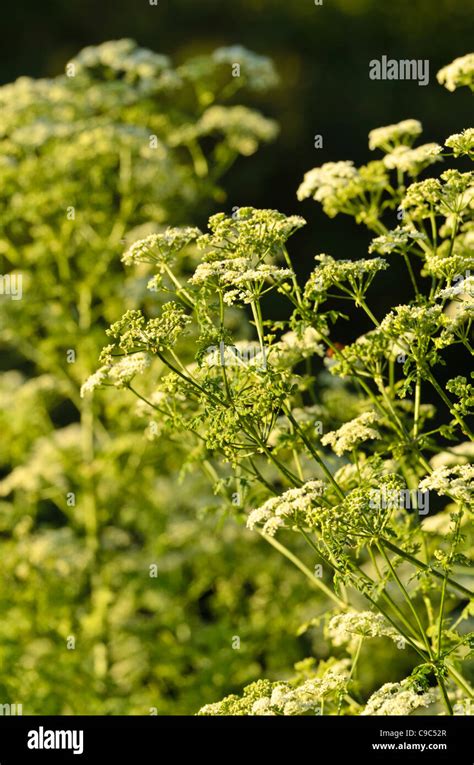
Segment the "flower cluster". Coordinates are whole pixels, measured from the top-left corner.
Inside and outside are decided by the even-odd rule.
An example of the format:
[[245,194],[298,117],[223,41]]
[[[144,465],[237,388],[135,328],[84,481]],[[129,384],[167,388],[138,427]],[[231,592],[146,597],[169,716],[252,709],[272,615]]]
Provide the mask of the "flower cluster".
[[322,445],[330,445],[335,453],[340,457],[344,452],[351,451],[365,441],[380,438],[380,434],[375,428],[369,427],[378,421],[378,415],[374,412],[366,412],[341,426],[338,430],[327,433],[321,438]]
[[204,251],[202,262],[198,265],[190,281],[192,285],[218,288],[223,294],[224,302],[229,305],[239,301],[246,303],[254,302],[255,298],[295,276],[292,269],[278,267],[274,261],[281,256],[286,242],[293,232],[305,224],[305,220],[297,216],[286,216],[274,210],[258,210],[248,207],[238,209],[231,217],[221,213],[210,217],[209,224],[210,233],[202,236],[198,239],[198,247]]
[[294,366],[301,360],[317,355],[322,357],[325,353],[325,348],[321,342],[321,334],[311,326],[307,326],[296,331],[290,331],[282,335],[279,341],[270,347],[268,356],[271,362],[276,368],[289,368]]
[[377,716],[388,715],[408,715],[420,707],[428,707],[436,701],[436,694],[432,691],[419,691],[414,685],[413,681],[408,678],[399,683],[387,683],[382,686],[369,698],[364,710],[361,714],[366,716],[371,715]]
[[467,86],[474,91],[474,53],[470,53],[464,56],[456,58],[453,62],[439,70],[437,74],[437,79],[439,83],[443,85],[451,92],[462,86]]
[[450,496],[460,502],[472,507],[474,500],[474,465],[467,464],[465,465],[456,465],[448,467],[443,466],[435,469],[430,475],[426,477],[420,482],[419,487],[422,491],[431,490],[442,496]]
[[385,333],[377,329],[369,332],[357,338],[355,342],[346,346],[338,352],[335,358],[331,359],[330,372],[340,377],[345,377],[350,376],[356,373],[366,376],[372,376],[376,371],[378,363],[386,359],[393,350],[393,345]]
[[153,353],[160,352],[167,348],[173,347],[191,319],[177,303],[171,301],[162,305],[161,316],[147,321],[140,310],[128,310],[123,317],[112,325],[107,331],[108,336],[114,338],[115,342],[104,349],[101,359],[108,363],[112,361],[112,352],[116,347],[122,352],[128,354],[141,350]]
[[471,415],[474,411],[474,385],[468,382],[466,377],[460,375],[451,379],[446,384],[446,389],[457,397],[458,401],[453,406],[453,410],[458,412],[462,415]]
[[255,53],[242,46],[235,45],[216,49],[210,56],[197,56],[189,60],[178,69],[179,76],[184,80],[192,82],[197,87],[199,95],[203,102],[210,102],[217,82],[228,81],[228,75],[234,66],[239,65],[240,69],[240,75],[232,80],[233,91],[245,88],[252,91],[260,91],[273,88],[278,82],[278,76],[270,59]]
[[380,325],[380,331],[390,337],[397,339],[397,341],[405,344],[404,350],[413,351],[413,344],[414,338],[418,336],[421,342],[424,338],[428,339],[434,335],[442,325],[442,310],[439,305],[401,305],[397,306],[385,316]]
[[201,236],[201,232],[198,228],[192,227],[169,227],[162,233],[152,234],[145,238],[134,242],[131,246],[122,256],[122,260],[126,265],[130,265],[138,263],[168,263],[181,251],[197,240]]
[[369,247],[369,253],[377,252],[383,255],[389,254],[393,252],[403,252],[412,244],[418,241],[427,241],[428,237],[424,233],[417,230],[416,228],[405,225],[406,226],[399,226],[387,233],[373,239]]
[[411,146],[416,139],[422,132],[422,126],[420,122],[414,119],[407,119],[398,123],[374,129],[369,134],[369,149],[372,150],[379,148],[386,152],[390,152],[396,147],[400,145]]
[[256,91],[260,91],[273,88],[278,82],[278,78],[271,60],[265,57],[238,45],[222,47],[215,50],[212,56],[213,60],[218,64],[223,64],[232,66],[238,63],[241,68],[241,75],[245,78],[247,87]]
[[232,216],[227,216],[224,212],[213,215],[209,220],[209,228],[211,233],[203,235],[198,242],[198,246],[206,252],[205,260],[218,260],[222,258],[222,251],[228,252],[228,257],[245,257],[254,256],[262,258],[268,255],[279,256],[285,243],[295,231],[305,225],[305,220],[299,216],[287,216],[275,210],[267,209],[258,209],[250,207],[241,207],[236,210]]
[[247,528],[252,529],[257,525],[263,525],[263,533],[273,536],[279,528],[297,526],[314,526],[315,515],[325,493],[326,485],[320,480],[306,482],[301,488],[289,489],[280,496],[270,498],[260,507],[251,511],[247,520]]
[[389,177],[387,169],[382,161],[374,161],[355,169],[352,161],[328,162],[306,173],[297,193],[300,200],[310,197],[322,203],[324,212],[330,217],[334,217],[340,213],[353,215],[358,223],[364,223],[369,227],[377,226],[377,212],[376,201],[389,184]]
[[88,379],[81,388],[81,398],[87,393],[92,392],[97,388],[107,384],[113,385],[117,388],[122,388],[127,387],[135,376],[144,373],[151,363],[151,360],[147,353],[138,352],[121,358],[118,362],[112,365],[105,365],[100,368],[92,375]]
[[398,643],[403,639],[399,632],[384,618],[382,614],[369,611],[361,611],[349,610],[331,618],[327,626],[327,633],[334,646],[339,646],[354,642],[354,637],[372,638],[387,637]]
[[442,153],[442,147],[435,143],[429,143],[417,147],[413,149],[405,146],[398,146],[391,152],[385,155],[383,161],[388,169],[396,169],[405,172],[414,177],[420,174],[425,168],[441,159],[439,155]]
[[323,202],[329,197],[333,197],[342,189],[346,188],[348,182],[358,180],[358,172],[352,161],[340,161],[336,162],[329,162],[322,165],[307,172],[297,191],[297,197],[300,201],[311,197],[318,201]]
[[448,148],[451,148],[455,157],[466,155],[472,158],[474,155],[474,128],[467,128],[460,133],[451,135],[446,139],[445,144]]
[[429,178],[422,181],[412,183],[408,188],[400,204],[400,209],[409,214],[411,220],[420,220],[428,218],[432,215],[438,204],[441,196],[441,182],[437,179]]
[[320,675],[311,677],[295,685],[288,683],[277,682],[273,683],[267,680],[260,680],[246,687],[242,697],[234,695],[228,696],[220,702],[206,705],[199,711],[198,715],[249,715],[254,716],[265,715],[269,716],[280,715],[290,716],[319,713],[322,701],[329,697],[338,695],[343,691],[349,679],[349,663],[347,659],[330,662]]
[[256,111],[243,106],[227,106],[213,105],[206,110],[194,127],[194,134],[199,137],[221,134],[226,137],[229,148],[244,156],[249,156],[255,153],[260,143],[272,141],[278,133],[277,124]]
[[282,268],[269,264],[261,264],[253,266],[250,261],[244,258],[234,258],[217,261],[205,262],[198,265],[193,276],[188,280],[195,285],[218,285],[227,291],[223,300],[230,305],[239,300],[250,303],[254,297],[255,291],[260,292],[262,287],[265,282],[276,285],[292,276],[294,272],[290,269]]
[[181,86],[181,81],[178,75],[171,69],[168,57],[139,47],[132,39],[122,39],[104,43],[98,46],[90,46],[85,48],[74,58],[70,62],[75,68],[78,75],[86,76],[92,80],[99,79],[110,80],[118,77],[128,84],[133,84],[138,92],[152,93],[164,89],[174,89]]
[[327,254],[322,254],[315,257],[319,264],[312,272],[305,286],[305,297],[317,301],[323,299],[331,287],[337,287],[351,292],[355,296],[360,296],[365,293],[373,280],[378,273],[388,268],[388,263],[382,258],[361,259],[357,261],[345,260],[336,260]]

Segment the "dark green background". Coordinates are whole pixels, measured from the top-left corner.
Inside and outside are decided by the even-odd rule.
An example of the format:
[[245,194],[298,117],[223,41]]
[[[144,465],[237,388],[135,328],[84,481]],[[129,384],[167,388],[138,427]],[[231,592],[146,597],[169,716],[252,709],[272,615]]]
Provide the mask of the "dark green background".
[[[371,234],[348,218],[327,219],[314,201],[298,202],[295,193],[305,171],[326,161],[349,159],[362,163],[377,156],[368,150],[367,135],[372,128],[409,118],[421,119],[425,129],[422,140],[443,142],[447,136],[472,124],[472,97],[467,87],[451,94],[436,82],[436,73],[440,67],[472,50],[474,12],[468,0],[324,0],[321,7],[310,0],[158,0],[158,6],[150,6],[148,0],[117,0],[100,3],[90,0],[26,0],[9,6],[2,24],[3,61],[0,72],[1,81],[8,82],[22,75],[51,77],[64,71],[65,63],[84,46],[129,36],[141,45],[172,56],[176,62],[221,45],[240,44],[274,59],[282,80],[278,90],[255,98],[255,104],[281,124],[280,137],[251,158],[241,159],[226,178],[227,209],[248,204],[302,214],[310,224],[293,238],[292,249],[298,271],[305,276],[312,268],[314,255],[324,251],[338,257],[364,257]],[[430,82],[425,88],[412,81],[371,81],[368,76],[369,60],[383,56],[430,60]],[[402,262],[393,262],[393,267],[379,279],[370,296],[374,312],[381,316],[393,305],[412,298]],[[352,315],[352,323],[341,326],[339,339],[346,343],[370,327],[363,317]],[[314,149],[314,134],[323,135],[324,149]],[[205,225],[205,219],[192,222]]]

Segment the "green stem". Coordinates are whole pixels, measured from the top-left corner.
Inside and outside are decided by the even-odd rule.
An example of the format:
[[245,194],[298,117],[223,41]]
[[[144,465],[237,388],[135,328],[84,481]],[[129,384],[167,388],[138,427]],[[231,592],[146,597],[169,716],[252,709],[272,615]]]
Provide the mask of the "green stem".
[[310,452],[313,457],[320,466],[325,475],[333,486],[336,492],[341,499],[346,498],[344,493],[335,480],[331,472],[315,448],[311,444],[290,411],[289,410],[284,412],[296,430],[297,430],[303,442]]
[[[444,574],[425,564],[414,556],[401,549],[389,540],[382,537],[380,539],[384,546],[410,562],[417,567],[431,574],[440,580],[444,580]],[[472,598],[473,594],[469,589],[447,576],[447,582],[455,589]]]
[[452,403],[440,386],[429,369],[425,369],[425,372],[429,381],[436,391],[460,426],[464,434],[474,442],[474,434],[467,425],[461,416],[455,410]]
[[302,561],[281,543],[272,537],[263,533],[262,531],[259,531],[260,536],[293,563],[312,583],[315,586],[336,604],[340,608],[346,609],[347,605],[332,592],[329,587],[328,587],[310,571]]

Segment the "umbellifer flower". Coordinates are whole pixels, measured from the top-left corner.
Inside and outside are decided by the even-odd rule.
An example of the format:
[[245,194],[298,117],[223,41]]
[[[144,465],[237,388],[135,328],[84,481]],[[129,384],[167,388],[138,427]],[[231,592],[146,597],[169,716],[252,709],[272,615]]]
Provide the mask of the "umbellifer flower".
[[320,504],[320,499],[326,487],[325,482],[318,480],[306,482],[302,487],[288,490],[280,496],[270,498],[260,507],[250,512],[247,521],[247,527],[252,530],[257,525],[263,524],[263,532],[271,536],[275,534],[278,528],[302,524],[306,526],[311,524],[316,506]]
[[382,614],[369,611],[348,611],[332,617],[327,628],[328,635],[335,646],[339,646],[352,642],[355,636],[367,638],[388,637],[396,642],[398,642],[404,638],[386,621]]
[[436,469],[428,476],[420,482],[419,487],[422,491],[432,490],[441,495],[448,495],[461,502],[472,505],[474,497],[474,465],[455,465],[451,467],[440,467]]
[[411,146],[414,141],[422,132],[422,125],[418,120],[412,119],[407,119],[398,123],[374,129],[369,134],[369,149],[373,150],[379,148],[385,151],[390,151],[396,146],[401,144]]
[[351,451],[362,442],[371,439],[376,439],[380,437],[380,433],[374,428],[369,426],[378,421],[378,417],[375,412],[366,412],[341,426],[338,430],[329,432],[322,437],[321,442],[324,445],[330,445],[337,456],[341,456],[345,451]]
[[459,57],[449,64],[438,71],[437,76],[438,82],[443,85],[451,92],[457,88],[465,85],[474,89],[474,53],[470,53],[462,57]]
[[416,709],[420,707],[428,707],[436,700],[434,691],[423,692],[419,693],[415,688],[412,680],[406,679],[399,683],[386,683],[370,697],[361,716],[408,715]]

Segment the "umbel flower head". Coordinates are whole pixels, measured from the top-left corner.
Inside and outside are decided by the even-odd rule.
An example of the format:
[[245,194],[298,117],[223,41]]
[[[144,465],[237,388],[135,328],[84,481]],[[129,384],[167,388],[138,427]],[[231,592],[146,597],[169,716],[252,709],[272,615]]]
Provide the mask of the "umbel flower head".
[[247,528],[252,529],[257,525],[263,525],[263,533],[273,536],[279,528],[303,525],[305,527],[314,525],[314,518],[317,508],[320,503],[326,487],[325,483],[319,480],[306,482],[302,487],[288,490],[280,496],[270,498],[260,507],[250,512],[247,521]]
[[113,365],[104,365],[92,375],[88,379],[81,388],[81,398],[87,393],[92,392],[97,388],[107,384],[112,385],[117,388],[123,388],[127,386],[136,375],[143,374],[150,365],[151,360],[148,354],[139,352],[121,358],[118,362]]
[[213,105],[206,110],[194,128],[196,136],[211,136],[215,134],[220,134],[226,137],[229,147],[244,156],[250,156],[255,153],[260,143],[272,141],[278,135],[278,126],[274,121],[266,118],[258,112],[243,106],[229,106]]
[[307,198],[311,197],[318,201],[323,202],[327,197],[331,197],[338,191],[346,187],[348,182],[358,179],[358,172],[352,161],[339,161],[326,163],[305,173],[304,178],[297,191],[297,198],[301,201]]
[[411,245],[418,241],[427,241],[428,238],[425,233],[418,231],[415,227],[405,226],[399,226],[385,234],[377,237],[373,239],[369,247],[369,253],[376,252],[385,255],[395,252],[403,252]]
[[434,691],[424,691],[417,688],[412,679],[407,678],[399,683],[386,683],[370,697],[362,714],[362,716],[408,715],[420,707],[428,707],[437,700]]
[[240,208],[231,216],[220,213],[209,218],[209,228],[211,232],[200,237],[197,246],[204,251],[203,262],[199,264],[189,281],[196,286],[222,290],[224,294],[224,301],[230,305],[239,301],[248,303],[293,276],[293,271],[288,268],[281,268],[275,264],[275,260],[283,254],[283,249],[288,238],[299,228],[305,224],[304,219],[298,216],[287,216],[275,210],[246,208]]
[[419,487],[422,491],[432,490],[441,495],[450,496],[460,502],[472,507],[474,503],[474,465],[456,465],[449,467],[444,466],[437,468],[428,476],[420,482]]
[[324,435],[321,439],[322,444],[331,446],[336,455],[340,456],[347,451],[351,451],[364,441],[380,438],[380,434],[375,428],[371,427],[379,419],[376,413],[368,411],[362,414],[350,421],[344,424],[336,431],[332,431]]
[[326,254],[315,256],[315,260],[319,263],[312,272],[305,286],[305,297],[311,300],[319,301],[324,298],[331,287],[335,287],[345,289],[355,296],[360,296],[366,292],[377,273],[389,267],[387,261],[382,258],[361,259],[356,261],[348,260],[337,260]]
[[372,638],[387,637],[398,643],[403,638],[380,613],[376,613],[369,611],[359,611],[351,610],[344,613],[336,615],[330,619],[327,628],[327,633],[334,646],[339,646],[354,642],[354,637]]
[[138,263],[169,263],[180,252],[194,242],[201,236],[201,232],[198,228],[192,227],[169,227],[162,233],[156,233],[148,236],[133,243],[129,249],[123,254],[122,260],[126,265],[130,265]]
[[110,365],[112,361],[112,351],[117,348],[121,353],[130,354],[140,351],[148,351],[152,353],[160,352],[175,345],[179,337],[191,320],[184,310],[175,301],[170,301],[162,305],[161,316],[147,321],[140,310],[128,310],[123,317],[112,325],[107,331],[107,335],[114,338],[115,342],[105,348],[100,358]]
[[206,705],[200,709],[198,715],[239,716],[245,715],[254,716],[266,716],[283,715],[287,716],[302,715],[313,715],[318,713],[323,700],[336,699],[344,689],[349,679],[349,659],[325,661],[316,675],[298,683],[282,682],[273,682],[266,680],[260,680],[251,684],[245,688],[242,696],[231,695],[216,703]]
[[442,147],[435,143],[429,143],[414,148],[410,148],[406,146],[398,146],[389,153],[385,155],[383,161],[388,169],[396,169],[405,172],[414,177],[420,174],[425,168],[441,159],[440,155],[442,151]]
[[264,56],[255,53],[242,46],[236,45],[216,49],[210,56],[197,56],[187,61],[179,68],[178,73],[184,80],[190,81],[198,85],[198,91],[203,104],[212,100],[212,93],[216,91],[215,84],[226,74],[225,81],[229,80],[228,75],[237,64],[240,68],[240,76],[235,78],[232,84],[235,90],[245,88],[254,91],[259,91],[273,88],[278,82],[278,76],[271,60]]
[[437,76],[438,82],[443,85],[451,92],[457,88],[463,86],[467,86],[474,91],[474,53],[469,53],[464,56],[456,58],[455,60],[438,71]]
[[472,158],[474,154],[474,128],[467,128],[460,133],[449,136],[445,141],[445,145],[453,150],[453,155],[457,157],[462,155],[466,155]]
[[295,215],[287,216],[275,210],[267,209],[258,209],[250,207],[240,207],[231,217],[222,212],[212,216],[209,220],[209,228],[211,233],[203,235],[198,242],[198,246],[205,251],[205,261],[220,260],[224,256],[229,257],[243,257],[248,258],[252,256],[262,258],[269,255],[275,257],[280,255],[283,246],[293,233],[306,224],[304,218]]
[[357,222],[363,222],[370,226],[375,224],[377,216],[376,206],[367,203],[367,198],[371,198],[375,193],[378,197],[386,187],[389,179],[389,175],[383,161],[374,161],[355,169],[352,160],[326,163],[307,172],[297,192],[297,197],[301,201],[307,198],[312,198],[322,203],[324,212],[330,217],[334,217],[340,213],[354,215]]
[[222,47],[215,50],[212,56],[214,61],[219,64],[226,64],[233,67],[237,62],[240,66],[242,76],[245,77],[247,86],[251,89],[257,91],[269,89],[275,86],[278,82],[278,77],[272,63],[268,58],[251,51],[240,45],[233,45],[235,46]]
[[422,132],[422,125],[418,120],[412,119],[408,119],[397,123],[371,130],[369,134],[369,149],[372,150],[379,148],[388,153],[392,151],[396,147],[401,145],[411,147],[416,139]]

